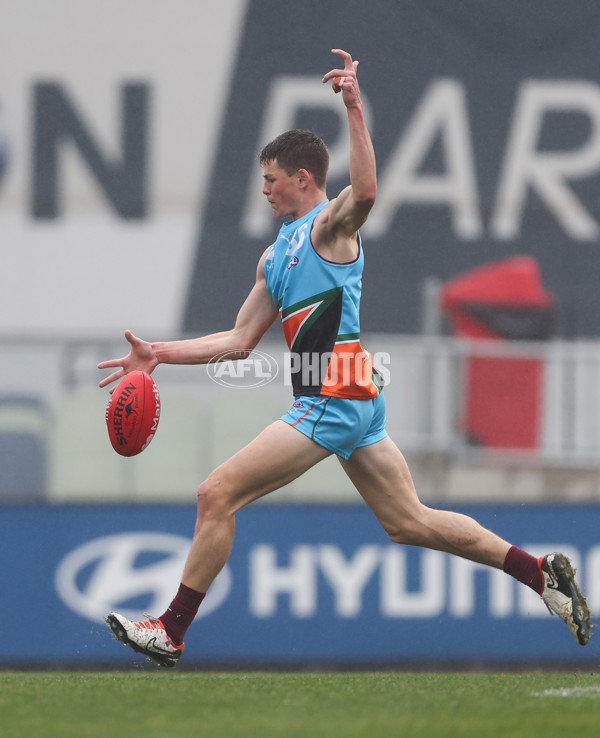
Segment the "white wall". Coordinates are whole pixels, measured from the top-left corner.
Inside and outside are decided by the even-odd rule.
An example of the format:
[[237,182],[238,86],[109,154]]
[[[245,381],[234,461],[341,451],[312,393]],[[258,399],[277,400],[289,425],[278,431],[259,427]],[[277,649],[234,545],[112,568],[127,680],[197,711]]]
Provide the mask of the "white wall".
[[[4,147],[9,159],[0,183],[0,333],[36,335],[44,332],[107,335],[128,327],[140,332],[169,332],[178,326],[184,289],[207,182],[205,173],[209,171],[245,8],[245,1],[143,0],[53,0],[49,2],[0,0],[0,148]],[[63,193],[61,218],[33,221],[31,215],[34,84],[45,82],[60,83],[105,157],[120,157],[120,87],[130,81],[150,84],[149,207],[148,218],[125,221],[116,214],[73,145],[61,152]],[[127,295],[127,310],[123,309],[123,296]]]

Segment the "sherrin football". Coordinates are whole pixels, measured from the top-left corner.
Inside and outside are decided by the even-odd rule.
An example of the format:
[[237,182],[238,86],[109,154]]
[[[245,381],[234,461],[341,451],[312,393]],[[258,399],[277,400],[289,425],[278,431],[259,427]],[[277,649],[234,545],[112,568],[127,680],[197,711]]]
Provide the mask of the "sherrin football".
[[109,438],[114,450],[122,456],[130,457],[138,454],[148,446],[156,432],[160,416],[160,398],[158,388],[152,377],[148,373],[137,370],[129,373],[122,378],[112,393],[106,409],[106,420]]

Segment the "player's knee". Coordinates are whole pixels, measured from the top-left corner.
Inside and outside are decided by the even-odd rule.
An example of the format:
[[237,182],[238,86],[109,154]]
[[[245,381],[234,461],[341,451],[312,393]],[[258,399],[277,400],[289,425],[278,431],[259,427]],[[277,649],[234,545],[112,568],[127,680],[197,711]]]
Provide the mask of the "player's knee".
[[419,520],[408,518],[398,521],[393,525],[388,525],[384,526],[387,534],[392,542],[407,545],[423,545],[425,538],[423,526]]
[[229,496],[227,492],[227,485],[218,476],[213,473],[205,481],[200,484],[197,494],[198,508],[198,519],[226,517],[229,513]]
[[417,537],[414,532],[405,526],[401,526],[388,531],[386,531],[391,541],[395,543],[407,545],[417,545]]

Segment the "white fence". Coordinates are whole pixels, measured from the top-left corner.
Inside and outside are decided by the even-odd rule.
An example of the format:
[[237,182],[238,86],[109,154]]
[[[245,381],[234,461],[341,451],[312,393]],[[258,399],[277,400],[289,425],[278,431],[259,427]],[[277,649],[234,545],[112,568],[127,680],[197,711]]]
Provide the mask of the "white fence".
[[[390,381],[385,391],[389,433],[408,458],[422,496],[437,499],[484,499],[488,501],[519,497],[525,500],[600,497],[600,342],[553,342],[542,343],[466,342],[448,338],[372,335],[364,338],[364,345],[388,362]],[[209,471],[251,439],[260,429],[286,411],[291,401],[291,389],[284,384],[282,371],[273,381],[253,390],[219,386],[204,367],[160,366],[154,374],[161,392],[163,408],[159,430],[151,446],[137,458],[124,459],[115,454],[108,441],[103,418],[108,392],[98,389],[97,361],[126,352],[125,342],[2,338],[0,344],[2,367],[0,382],[0,500],[194,500],[196,487]],[[471,362],[474,357],[539,363],[538,404],[532,403],[523,386],[509,402],[529,402],[537,416],[529,418],[535,437],[533,444],[476,445],[465,428],[472,389]],[[358,498],[333,457],[275,495],[275,499],[335,501]],[[282,339],[272,337],[259,346],[282,368],[285,361]],[[480,413],[499,405],[493,384],[478,399]],[[514,410],[516,431],[522,408],[506,406],[503,423]],[[495,420],[491,414],[485,421],[493,428]]]

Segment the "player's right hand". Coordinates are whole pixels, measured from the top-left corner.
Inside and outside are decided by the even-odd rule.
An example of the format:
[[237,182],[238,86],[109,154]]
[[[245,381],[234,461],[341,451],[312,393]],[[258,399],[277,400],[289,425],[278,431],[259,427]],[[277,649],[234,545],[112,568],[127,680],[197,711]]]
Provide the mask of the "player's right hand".
[[332,53],[341,57],[344,61],[344,69],[332,69],[323,76],[322,81],[324,83],[331,79],[334,92],[342,92],[342,96],[346,107],[352,107],[353,105],[360,104],[360,93],[356,74],[359,62],[353,59],[349,53],[341,49],[332,49]]

